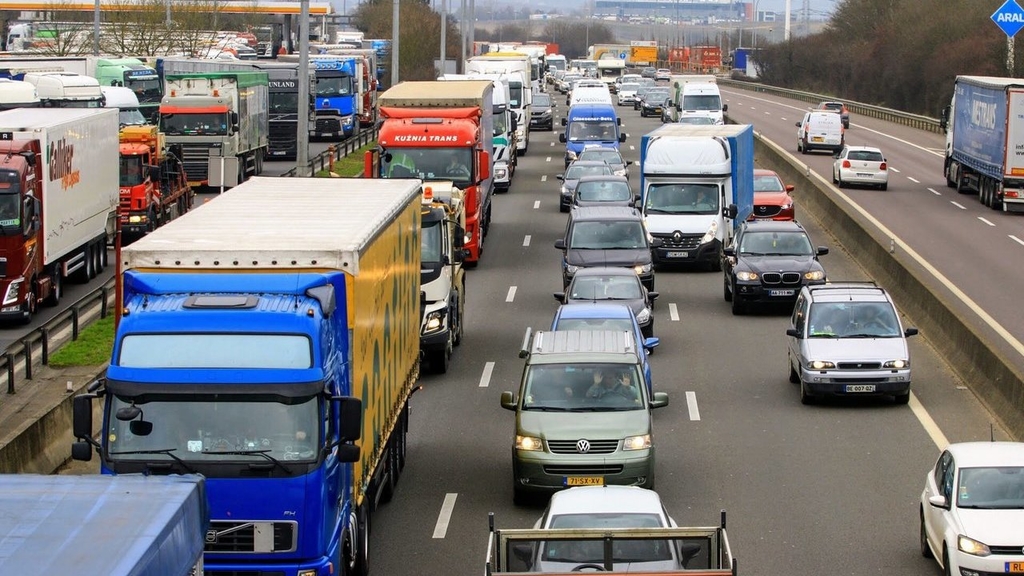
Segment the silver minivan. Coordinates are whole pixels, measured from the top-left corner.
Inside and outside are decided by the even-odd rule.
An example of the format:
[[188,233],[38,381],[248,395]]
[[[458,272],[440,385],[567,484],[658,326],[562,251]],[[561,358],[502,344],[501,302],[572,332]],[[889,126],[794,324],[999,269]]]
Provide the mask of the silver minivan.
[[789,328],[786,332],[788,339],[789,380],[800,385],[801,403],[812,404],[818,396],[893,396],[898,404],[909,402],[911,381],[910,353],[906,338],[918,334],[917,328],[905,328],[887,291],[872,282],[844,282],[803,287],[796,301]]
[[812,111],[806,113],[801,121],[795,123],[798,128],[797,137],[797,151],[806,154],[813,150],[827,150],[834,154],[843,149],[845,142],[845,132],[840,115],[833,112],[817,111]]

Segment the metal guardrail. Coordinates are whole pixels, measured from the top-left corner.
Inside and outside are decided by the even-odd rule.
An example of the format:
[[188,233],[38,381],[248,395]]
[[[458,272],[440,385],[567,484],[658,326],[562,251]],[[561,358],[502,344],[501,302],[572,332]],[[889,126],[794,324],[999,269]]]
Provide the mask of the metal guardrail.
[[[309,176],[318,172],[330,169],[336,161],[347,156],[363,146],[377,139],[377,127],[360,131],[339,144],[332,144],[323,152],[311,159],[307,167]],[[294,177],[299,176],[297,168],[293,168],[287,172],[283,173],[281,177]]]
[[846,104],[851,113],[874,118],[941,134],[942,130],[937,119],[873,105],[856,102],[832,96],[781,88],[753,82],[720,78],[716,81],[721,85],[795,99],[815,103],[828,100],[839,100]]
[[8,347],[0,360],[6,373],[8,394],[16,394],[15,382],[17,373],[23,373],[26,380],[33,380],[33,368],[37,362],[43,365],[49,364],[49,353],[70,341],[77,340],[83,327],[98,319],[104,318],[111,312],[115,296],[114,284],[115,280],[111,278],[101,286],[78,300],[58,313],[42,326],[35,329]]

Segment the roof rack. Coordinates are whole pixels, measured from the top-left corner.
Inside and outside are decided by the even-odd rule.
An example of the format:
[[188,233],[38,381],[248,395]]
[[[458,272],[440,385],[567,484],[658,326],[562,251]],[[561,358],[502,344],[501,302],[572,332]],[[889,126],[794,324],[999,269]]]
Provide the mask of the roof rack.
[[808,286],[809,291],[815,291],[832,289],[834,290],[856,288],[873,288],[881,291],[885,290],[873,281],[830,281],[825,284]]

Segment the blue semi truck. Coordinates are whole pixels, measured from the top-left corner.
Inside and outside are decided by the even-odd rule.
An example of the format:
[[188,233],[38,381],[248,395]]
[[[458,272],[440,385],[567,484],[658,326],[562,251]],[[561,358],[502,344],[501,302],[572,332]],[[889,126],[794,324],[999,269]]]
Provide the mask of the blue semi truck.
[[[419,374],[421,181],[412,180],[285,178],[253,178],[123,249],[123,309],[107,374],[74,400],[75,459],[88,459],[97,451],[103,474],[149,473],[154,474],[198,473],[205,476],[211,517],[204,558],[206,574],[273,574],[281,576],[366,575],[370,516],[377,505],[390,499],[405,461],[410,398]],[[93,399],[102,402],[103,416],[98,440],[91,439]]]
[[[699,125],[665,124],[642,137],[640,149],[640,177],[641,207],[650,235],[662,240],[662,246],[651,250],[655,264],[704,264],[715,270],[721,270],[724,246],[730,244],[736,229],[753,211],[754,138],[752,125]],[[702,194],[709,201],[700,201]]]
[[315,125],[310,136],[319,139],[345,139],[353,135],[362,98],[358,88],[360,71],[358,67],[359,60],[350,56],[324,55],[310,55],[309,60],[315,68]]

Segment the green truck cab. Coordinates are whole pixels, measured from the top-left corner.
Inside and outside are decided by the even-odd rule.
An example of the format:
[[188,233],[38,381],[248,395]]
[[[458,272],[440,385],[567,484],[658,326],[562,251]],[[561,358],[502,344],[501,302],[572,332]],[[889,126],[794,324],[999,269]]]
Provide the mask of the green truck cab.
[[635,485],[650,489],[654,487],[655,469],[652,410],[668,405],[668,393],[658,392],[651,395],[643,384],[642,349],[631,332],[609,331],[532,331],[528,328],[519,354],[526,362],[518,393],[507,391],[501,393],[501,406],[516,413],[515,436],[512,450],[514,497],[515,503],[523,503],[532,494],[549,493],[571,486],[594,485]]

